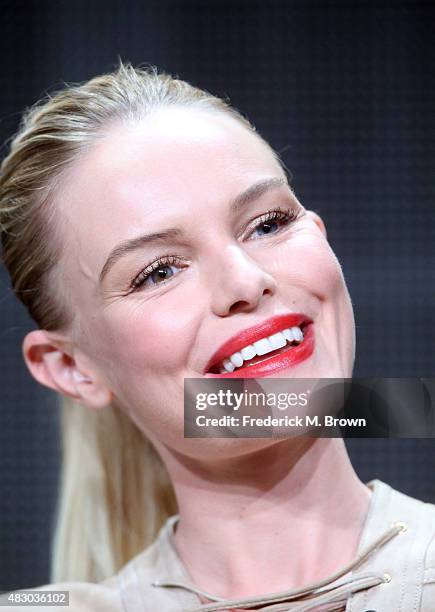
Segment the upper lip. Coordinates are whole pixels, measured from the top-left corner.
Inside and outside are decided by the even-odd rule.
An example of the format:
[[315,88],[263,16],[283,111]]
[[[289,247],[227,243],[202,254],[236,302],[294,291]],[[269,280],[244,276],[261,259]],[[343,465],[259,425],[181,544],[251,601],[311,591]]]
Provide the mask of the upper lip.
[[311,323],[311,319],[304,314],[298,313],[277,315],[263,322],[248,328],[236,334],[231,337],[215,351],[205,366],[204,373],[207,373],[214,366],[241,349],[263,338],[271,335],[286,328]]

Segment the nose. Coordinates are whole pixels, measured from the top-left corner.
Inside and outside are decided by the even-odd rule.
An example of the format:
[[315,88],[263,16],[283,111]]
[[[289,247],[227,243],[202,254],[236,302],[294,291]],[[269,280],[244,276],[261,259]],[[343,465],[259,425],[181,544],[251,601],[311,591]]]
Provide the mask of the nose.
[[276,291],[276,283],[274,277],[268,273],[251,257],[241,248],[235,245],[229,245],[225,250],[224,254],[220,253],[219,264],[213,271],[214,281],[214,292],[212,298],[212,309],[215,314],[222,317],[241,312],[250,312],[257,307],[263,296],[273,296]]

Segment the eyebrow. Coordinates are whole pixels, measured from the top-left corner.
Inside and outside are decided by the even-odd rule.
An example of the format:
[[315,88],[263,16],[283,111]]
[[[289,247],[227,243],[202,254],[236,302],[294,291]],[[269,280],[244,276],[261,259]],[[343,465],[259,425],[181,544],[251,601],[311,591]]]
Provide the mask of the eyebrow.
[[[138,236],[124,241],[115,247],[110,253],[100,273],[99,280],[100,285],[115,263],[129,253],[141,249],[145,246],[178,238],[183,234],[179,228],[169,228],[165,230]],[[253,184],[233,199],[230,204],[230,211],[234,214],[238,212],[247,205],[258,199],[264,194],[269,191],[288,184],[285,178],[273,177]]]

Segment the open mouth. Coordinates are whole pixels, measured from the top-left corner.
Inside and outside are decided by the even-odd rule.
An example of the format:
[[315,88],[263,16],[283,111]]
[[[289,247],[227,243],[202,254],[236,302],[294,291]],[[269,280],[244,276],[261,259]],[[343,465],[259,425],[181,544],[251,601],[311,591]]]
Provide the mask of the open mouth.
[[314,344],[311,321],[305,321],[297,325],[285,328],[269,336],[265,336],[211,365],[206,374],[217,376],[228,377],[250,376],[262,372],[273,371],[276,367],[280,369],[285,366],[293,365],[306,358],[312,353]]

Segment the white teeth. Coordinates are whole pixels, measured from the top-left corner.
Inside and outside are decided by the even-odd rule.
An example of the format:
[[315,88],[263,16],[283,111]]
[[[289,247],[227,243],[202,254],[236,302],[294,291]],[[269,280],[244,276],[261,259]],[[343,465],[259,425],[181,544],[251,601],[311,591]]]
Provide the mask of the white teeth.
[[240,367],[243,365],[244,359],[239,351],[230,356],[230,360],[232,364],[236,367]]
[[231,373],[237,368],[242,367],[244,362],[253,359],[256,355],[261,356],[283,347],[288,343],[298,342],[299,343],[303,341],[304,337],[302,330],[297,326],[285,329],[268,337],[259,340],[247,346],[236,352],[222,362],[220,370],[221,373]]
[[235,370],[235,365],[232,364],[230,360],[226,359],[224,359],[223,362],[223,366],[226,371],[231,373],[232,372]]
[[303,334],[300,328],[298,327],[292,327],[291,330],[293,334],[294,339],[300,342],[303,340]]
[[248,346],[242,349],[241,350],[241,354],[243,358],[245,361],[251,359],[257,355],[255,354],[257,354],[253,345],[248,345]]
[[256,351],[257,355],[261,356],[270,352],[273,350],[272,346],[267,337],[253,343],[254,348]]
[[268,338],[274,350],[281,348],[286,345],[287,341],[283,333],[279,332],[277,333],[272,335]]
[[294,339],[292,331],[292,328],[288,328],[284,330],[282,332],[286,339],[287,340],[291,343]]

